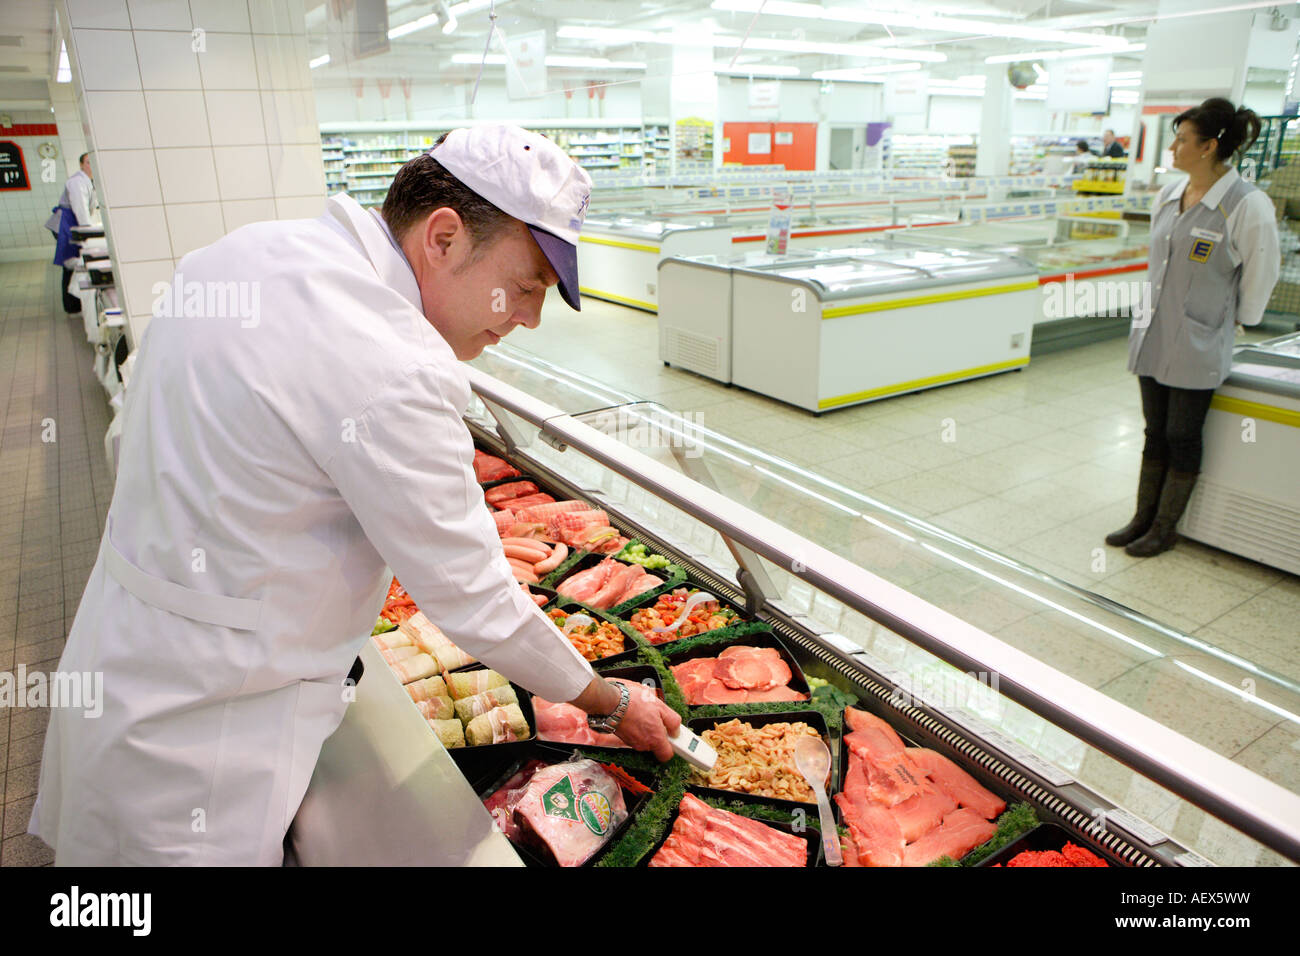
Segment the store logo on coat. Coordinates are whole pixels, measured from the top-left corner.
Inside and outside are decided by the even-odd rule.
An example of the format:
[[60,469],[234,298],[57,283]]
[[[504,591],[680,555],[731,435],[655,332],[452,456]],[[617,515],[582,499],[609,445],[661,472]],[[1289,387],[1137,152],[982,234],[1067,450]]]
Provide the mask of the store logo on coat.
[[103,711],[103,672],[66,672],[56,671],[49,674],[38,670],[29,673],[25,664],[20,664],[15,672],[0,672],[0,710],[11,708],[57,708],[80,709],[86,718],[99,718]]

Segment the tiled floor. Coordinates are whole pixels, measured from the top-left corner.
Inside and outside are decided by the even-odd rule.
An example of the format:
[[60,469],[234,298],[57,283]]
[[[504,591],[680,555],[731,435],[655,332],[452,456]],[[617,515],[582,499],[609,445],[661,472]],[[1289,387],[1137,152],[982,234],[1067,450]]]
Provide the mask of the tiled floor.
[[[110,419],[106,395],[92,371],[93,352],[86,342],[81,317],[67,318],[58,303],[58,271],[44,262],[0,264],[0,518],[0,670],[54,670],[95,557],[113,488],[103,453],[103,438]],[[0,866],[50,863],[54,855],[38,838],[25,834],[37,786],[47,712],[42,709],[0,708],[0,789],[4,798]]]

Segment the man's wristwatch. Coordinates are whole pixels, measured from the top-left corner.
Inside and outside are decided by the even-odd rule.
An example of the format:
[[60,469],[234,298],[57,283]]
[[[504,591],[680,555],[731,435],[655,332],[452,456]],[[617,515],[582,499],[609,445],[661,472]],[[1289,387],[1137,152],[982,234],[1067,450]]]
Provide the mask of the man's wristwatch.
[[616,731],[627,711],[630,700],[630,691],[627,685],[623,683],[614,684],[620,691],[620,701],[611,714],[600,716],[588,714],[587,721],[590,729],[598,733],[612,734]]

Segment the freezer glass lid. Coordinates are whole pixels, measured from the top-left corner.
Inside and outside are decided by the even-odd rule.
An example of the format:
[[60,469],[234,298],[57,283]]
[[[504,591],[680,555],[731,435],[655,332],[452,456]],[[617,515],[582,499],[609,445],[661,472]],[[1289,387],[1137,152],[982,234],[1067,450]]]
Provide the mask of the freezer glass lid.
[[912,282],[924,276],[915,269],[897,265],[890,262],[866,258],[835,259],[791,267],[783,265],[769,271],[777,272],[784,277],[813,283],[830,293],[867,289],[879,286],[895,286],[904,282]]

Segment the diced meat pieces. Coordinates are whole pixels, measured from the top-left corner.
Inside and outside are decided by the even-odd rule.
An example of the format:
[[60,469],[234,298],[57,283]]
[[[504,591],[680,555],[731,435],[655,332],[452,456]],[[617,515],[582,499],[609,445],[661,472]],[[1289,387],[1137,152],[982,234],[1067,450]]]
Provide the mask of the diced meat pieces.
[[971,850],[990,839],[998,828],[972,810],[961,808],[947,815],[940,826],[913,843],[908,845],[904,855],[904,866],[925,866],[943,856],[959,859]]

